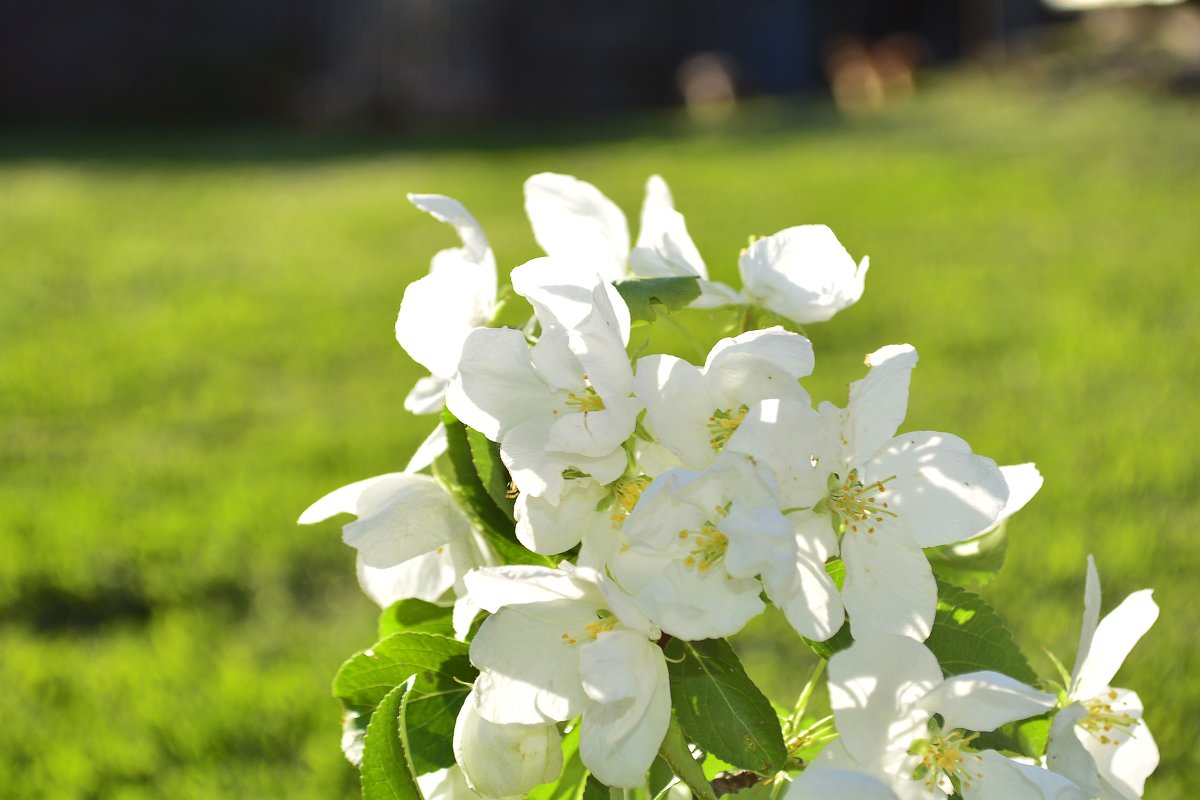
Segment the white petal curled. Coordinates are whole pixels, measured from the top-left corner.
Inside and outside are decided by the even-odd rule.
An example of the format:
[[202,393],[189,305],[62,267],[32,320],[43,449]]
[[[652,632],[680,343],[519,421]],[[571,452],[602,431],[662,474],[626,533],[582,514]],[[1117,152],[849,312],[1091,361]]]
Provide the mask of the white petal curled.
[[[484,264],[492,259],[490,247],[481,226],[460,202],[447,196],[432,194],[411,194],[407,197],[412,204],[440,221],[454,226],[469,257],[477,263]],[[492,261],[493,270],[494,274],[494,261]],[[496,295],[493,288],[492,296]]]

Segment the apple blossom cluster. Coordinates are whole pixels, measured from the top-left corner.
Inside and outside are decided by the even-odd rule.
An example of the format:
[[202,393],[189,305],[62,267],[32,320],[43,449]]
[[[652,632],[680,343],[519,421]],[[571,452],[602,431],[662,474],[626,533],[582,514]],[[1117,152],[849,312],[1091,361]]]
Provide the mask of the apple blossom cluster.
[[[464,206],[447,196],[411,195],[412,204],[455,229],[462,245],[436,253],[427,274],[404,291],[395,333],[406,352],[428,371],[404,400],[409,412],[439,416],[404,470],[352,483],[321,498],[299,517],[307,525],[345,512],[357,518],[343,528],[364,592],[383,608],[378,643],[347,661],[333,685],[345,708],[343,750],[361,770],[364,798],[575,798],[610,789],[705,798],[738,791],[748,798],[961,798],[1138,799],[1159,757],[1135,692],[1110,686],[1125,657],[1158,617],[1149,590],[1134,593],[1101,621],[1098,573],[1089,557],[1079,651],[1060,682],[1039,680],[996,614],[967,584],[985,582],[1002,564],[1006,520],[1035,496],[1043,481],[1033,464],[1000,467],[951,432],[902,431],[917,351],[908,344],[885,344],[865,357],[866,372],[838,402],[815,402],[803,384],[816,368],[813,346],[800,327],[827,321],[862,297],[868,261],[855,262],[826,226],[804,225],[752,240],[739,257],[740,289],[712,280],[663,179],[649,179],[635,243],[622,210],[592,185],[569,176],[540,173],[525,183],[525,204],[535,239],[547,255],[511,269],[509,286],[498,289],[497,262],[484,231]],[[727,640],[772,606],[817,667],[796,679],[799,701],[789,710],[774,706],[749,678]],[[663,320],[678,324],[698,318],[712,345],[701,365],[655,348],[649,333]]]

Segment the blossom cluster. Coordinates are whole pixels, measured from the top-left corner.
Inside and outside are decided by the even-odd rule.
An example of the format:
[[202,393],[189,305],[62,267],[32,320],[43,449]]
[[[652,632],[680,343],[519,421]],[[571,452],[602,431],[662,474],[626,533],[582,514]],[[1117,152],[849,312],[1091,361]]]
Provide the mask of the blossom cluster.
[[[1002,626],[969,627],[996,614],[955,579],[1004,534],[1004,522],[1036,495],[1043,481],[1034,464],[999,466],[952,433],[902,430],[917,352],[910,344],[886,344],[865,357],[866,375],[850,384],[843,404],[813,401],[803,383],[816,367],[813,346],[800,327],[827,321],[862,297],[869,261],[855,262],[827,226],[803,225],[753,240],[739,257],[740,289],[712,280],[663,179],[649,179],[635,243],[622,210],[590,184],[566,175],[539,174],[525,183],[525,204],[535,239],[547,255],[511,269],[509,287],[499,289],[496,258],[482,228],[464,206],[447,196],[410,195],[413,205],[456,229],[462,245],[435,254],[428,274],[407,286],[396,323],[398,343],[428,371],[404,400],[409,412],[442,415],[403,471],[351,483],[316,501],[299,519],[309,524],[346,512],[358,518],[344,527],[364,591],[384,609],[380,643],[346,663],[333,688],[347,706],[345,751],[363,770],[364,797],[380,782],[416,798],[551,796],[592,786],[713,795],[714,764],[746,788],[803,798],[1138,798],[1159,757],[1136,694],[1110,685],[1125,657],[1158,616],[1149,591],[1137,592],[1101,621],[1098,576],[1089,558],[1080,651],[1060,684],[1038,680]],[[777,712],[750,680],[725,642],[773,605],[805,646],[822,658],[794,711]],[[666,352],[629,356],[633,333],[684,310],[732,321],[700,365]],[[831,714],[816,720],[808,703],[824,670]],[[524,301],[532,315],[522,324],[502,325],[503,312]],[[990,639],[996,662],[961,644],[972,636]]]

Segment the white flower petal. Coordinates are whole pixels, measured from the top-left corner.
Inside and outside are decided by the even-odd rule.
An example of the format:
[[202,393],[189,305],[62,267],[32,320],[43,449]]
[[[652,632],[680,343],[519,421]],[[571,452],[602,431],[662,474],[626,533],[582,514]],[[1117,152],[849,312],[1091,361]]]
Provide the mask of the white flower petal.
[[392,485],[404,473],[389,473],[361,480],[338,488],[320,498],[303,511],[298,520],[298,524],[306,525],[318,523],[342,513],[359,514],[359,500],[367,489],[378,484]]
[[612,528],[608,510],[597,512],[595,507],[606,495],[606,490],[593,480],[571,481],[556,506],[544,498],[534,497],[523,493],[517,497],[515,509],[517,539],[528,549],[547,555],[563,553],[581,542],[588,530]]
[[474,792],[467,784],[462,771],[456,764],[448,768],[416,777],[422,795],[425,800],[482,800],[481,796]]
[[1009,489],[1008,499],[1000,515],[999,521],[1004,521],[1019,511],[1039,492],[1043,485],[1044,479],[1034,463],[1024,463],[1026,464],[1001,466],[1000,470]]
[[521,331],[509,329],[475,329],[465,341],[459,373],[447,389],[446,404],[455,417],[494,441],[499,441],[507,430],[534,416],[548,417],[555,399],[552,391],[533,369],[528,345]]
[[646,405],[648,421],[662,444],[668,448],[687,466],[698,469],[705,467],[715,458],[716,453],[709,441],[711,434],[705,424],[710,416],[719,406],[719,399],[710,394],[701,369],[672,355],[653,355],[639,359],[633,385],[637,395]]
[[580,682],[579,649],[563,638],[586,630],[586,626],[597,621],[594,607],[578,601],[558,600],[518,605],[507,605],[484,621],[470,646],[470,660],[481,670],[475,684],[477,710],[484,719],[498,723],[537,724],[568,720],[582,712],[588,701]]
[[842,470],[839,420],[830,418],[815,411],[805,403],[789,399],[765,400],[751,407],[742,423],[726,444],[726,451],[745,454],[768,465],[775,473],[785,507],[813,507],[828,494],[827,479],[830,474]]
[[735,338],[721,340],[714,347],[706,360],[705,373],[718,384],[711,390],[728,403],[752,405],[764,399],[787,398],[809,404],[808,394],[796,381],[811,374],[814,364],[812,345],[807,338],[777,326],[769,329],[746,332]]
[[1035,800],[1088,800],[1087,795],[1075,784],[1061,776],[1037,766],[1021,764],[993,750],[986,750],[968,758],[977,759],[977,776],[963,784],[963,795],[966,800]]
[[1098,573],[1093,556],[1089,554],[1087,558],[1087,565],[1084,596],[1084,608],[1080,634],[1073,670],[1070,689],[1076,684],[1079,673],[1091,648],[1093,639],[1100,620],[1101,604],[1101,590]]
[[429,476],[402,474],[391,475],[389,480],[373,483],[362,492],[357,503],[358,520],[343,527],[343,541],[358,550],[365,564],[374,567],[390,567],[454,541],[460,541],[469,536],[470,524],[448,493]]
[[878,634],[898,634],[923,642],[931,632],[937,599],[936,584],[928,561],[920,548],[901,525],[888,522],[876,524],[874,534],[863,531],[847,532],[842,541],[842,556],[847,571],[841,595],[856,638]]
[[705,573],[686,568],[678,561],[660,565],[658,579],[635,593],[638,604],[664,632],[688,641],[731,636],[741,630],[749,621],[766,609],[760,597],[761,587],[756,579],[732,579],[719,569],[712,569]]
[[1116,726],[1106,732],[1107,742],[1079,728],[1075,728],[1075,735],[1093,758],[1099,775],[1124,798],[1131,800],[1143,797],[1145,780],[1155,771],[1159,761],[1159,750],[1150,730],[1142,719],[1142,702],[1135,692],[1119,689],[1107,698],[1116,714],[1127,714],[1136,720],[1130,728]]
[[945,730],[960,728],[982,732],[991,731],[1003,724],[1040,714],[1054,707],[1057,697],[1036,690],[1006,675],[990,670],[952,676],[946,679],[921,700],[922,707],[943,717]]
[[806,225],[789,228],[756,241],[741,254],[739,264],[742,280],[750,296],[761,301],[766,308],[801,324],[828,320],[838,311],[852,305],[861,297],[869,264],[865,257],[858,267],[830,229],[823,225]]
[[494,613],[506,605],[539,603],[562,600],[582,601],[599,608],[603,601],[590,570],[558,569],[529,565],[505,565],[469,571],[464,577],[466,589],[481,608]]
[[404,400],[404,408],[411,413],[421,415],[440,413],[445,403],[445,396],[449,383],[449,379],[427,376],[419,379]]
[[1099,797],[1101,790],[1095,761],[1075,733],[1077,724],[1089,714],[1080,703],[1071,703],[1057,713],[1053,718],[1048,738],[1045,757],[1048,768],[1066,777],[1084,789],[1089,798]]
[[795,778],[784,796],[784,800],[830,800],[830,798],[844,798],[848,800],[897,800],[897,795],[885,784],[873,777],[861,772],[830,767],[811,767]]
[[639,692],[647,685],[652,688],[649,696],[630,697],[613,703],[593,702],[585,711],[581,728],[580,753],[583,762],[601,783],[618,788],[636,788],[644,785],[647,771],[657,755],[670,721],[670,693],[667,669],[661,650],[643,637],[639,642],[644,654],[638,659],[644,677],[639,683]]
[[466,262],[453,268],[442,268],[411,283],[406,287],[395,326],[396,338],[408,355],[437,377],[450,378],[457,368],[464,342],[472,329],[485,324],[490,317],[494,293],[494,276],[492,281],[491,294],[487,294],[488,282],[481,277],[481,268]]
[[442,454],[448,450],[448,444],[446,430],[443,424],[439,422],[418,447],[405,467],[403,472],[410,473],[416,473],[429,466]]
[[975,536],[991,527],[1005,505],[1008,489],[1000,470],[991,459],[974,454],[964,440],[950,434],[924,431],[906,433],[889,441],[864,468],[864,485],[883,480],[889,509],[904,520],[916,541],[924,548],[953,543]]
[[506,797],[524,794],[538,785],[555,779],[562,770],[563,760],[560,734],[554,724],[524,725],[491,723],[477,713],[473,690],[462,706],[456,721],[453,737],[453,750],[456,761],[474,790],[487,797]]
[[1090,699],[1106,690],[1133,647],[1152,626],[1158,617],[1159,608],[1152,598],[1152,590],[1141,590],[1131,594],[1116,608],[1103,618],[1096,628],[1086,655],[1076,666],[1074,679],[1069,696],[1073,699]]
[[841,598],[834,583],[825,570],[823,559],[817,559],[811,551],[811,542],[797,536],[797,544],[800,549],[793,564],[782,563],[762,573],[762,581],[769,598],[783,613],[794,629],[804,637],[823,642],[837,632],[844,622],[845,616]]
[[[487,238],[478,222],[460,202],[449,197],[433,194],[417,194],[409,193],[408,198],[411,203],[440,221],[454,226],[467,252],[474,261],[481,264],[486,263],[492,258]],[[492,297],[496,293],[493,286]]]
[[647,181],[645,198],[642,208],[640,229],[636,247],[629,257],[630,268],[637,275],[647,277],[686,276],[692,275],[707,278],[707,269],[701,256],[687,231],[683,216],[674,209],[669,189],[661,177],[654,175]]
[[857,638],[850,647],[833,655],[828,665],[830,699],[837,727],[846,750],[856,759],[865,764],[885,764],[906,752],[910,744],[927,733],[926,724],[932,715],[919,706],[920,699],[942,680],[940,667],[934,655],[922,644],[907,637],[884,635]]
[[583,265],[610,281],[619,279],[625,275],[625,263],[630,247],[628,228],[625,217],[618,207],[594,186],[571,176],[551,173],[540,173],[529,178],[525,183],[525,207],[536,241],[548,255]]
[[457,577],[454,558],[448,547],[441,551],[433,550],[391,567],[377,568],[366,565],[360,555],[356,560],[356,570],[359,583],[365,594],[383,609],[402,599],[415,598],[431,602],[439,601],[454,585]]
[[883,444],[893,437],[906,416],[911,374],[918,361],[917,352],[910,344],[885,346],[866,356],[865,363],[871,368],[866,377],[850,384],[848,405],[845,412],[846,428],[851,463],[862,464],[869,460]]

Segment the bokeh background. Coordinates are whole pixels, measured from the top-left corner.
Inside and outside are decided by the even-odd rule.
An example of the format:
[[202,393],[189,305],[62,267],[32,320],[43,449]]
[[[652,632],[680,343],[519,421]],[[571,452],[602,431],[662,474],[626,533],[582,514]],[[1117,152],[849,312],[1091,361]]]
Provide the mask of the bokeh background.
[[[52,0],[0,7],[0,798],[353,798],[358,779],[339,751],[339,710],[327,687],[341,660],[372,642],[376,609],[359,593],[337,523],[299,529],[294,519],[309,502],[342,483],[400,468],[433,422],[406,414],[401,400],[421,372],[394,342],[392,325],[405,286],[454,235],[407,204],[407,191],[446,193],[464,201],[486,228],[503,271],[539,254],[522,212],[521,181],[538,170],[569,172],[596,183],[635,219],[647,175],[665,176],[715,277],[736,282],[736,255],[748,237],[811,221],[830,224],[854,256],[873,258],[865,299],[827,324],[810,327],[819,362],[809,386],[816,398],[840,400],[871,349],[907,340],[921,351],[906,428],[953,431],[1002,463],[1038,462],[1047,486],[1013,522],[1007,568],[986,590],[1044,677],[1054,675],[1043,644],[1070,664],[1078,629],[1086,553],[1097,556],[1108,610],[1130,591],[1152,585],[1164,614],[1117,680],[1141,693],[1164,756],[1147,798],[1188,800],[1200,770],[1200,617],[1200,462],[1200,295],[1200,7],[1084,8],[1007,0],[948,2],[519,2],[515,0],[91,3]],[[749,667],[776,700],[790,702],[812,659],[768,617],[738,640]],[[687,313],[679,320],[703,338],[712,321]]]

